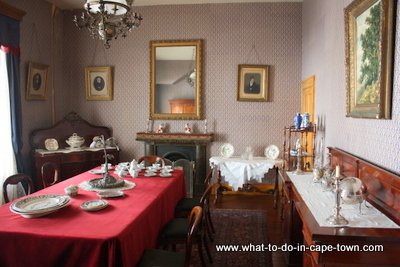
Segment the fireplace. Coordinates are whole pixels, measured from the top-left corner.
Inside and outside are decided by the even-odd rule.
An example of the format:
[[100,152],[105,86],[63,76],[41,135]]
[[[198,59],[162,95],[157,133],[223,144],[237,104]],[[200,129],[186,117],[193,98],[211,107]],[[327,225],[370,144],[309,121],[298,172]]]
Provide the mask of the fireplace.
[[143,141],[145,144],[145,155],[157,155],[168,159],[172,161],[175,161],[179,159],[185,159],[194,162],[194,170],[193,181],[189,184],[193,185],[192,191],[194,195],[199,196],[201,195],[204,189],[204,180],[207,173],[207,148],[209,143],[213,141],[213,134],[194,134],[176,133],[168,134],[146,133],[137,133],[136,141]]

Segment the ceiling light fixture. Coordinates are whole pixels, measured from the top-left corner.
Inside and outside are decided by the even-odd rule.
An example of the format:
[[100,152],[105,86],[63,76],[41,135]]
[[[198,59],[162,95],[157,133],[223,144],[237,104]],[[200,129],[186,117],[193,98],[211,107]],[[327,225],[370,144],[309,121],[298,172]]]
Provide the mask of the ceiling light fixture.
[[116,39],[120,35],[125,38],[132,29],[139,27],[143,18],[140,13],[132,12],[131,8],[134,0],[86,0],[84,6],[85,10],[79,18],[75,15],[73,21],[79,29],[86,28],[89,30],[91,37],[102,40],[105,48],[110,48],[110,42],[113,38]]

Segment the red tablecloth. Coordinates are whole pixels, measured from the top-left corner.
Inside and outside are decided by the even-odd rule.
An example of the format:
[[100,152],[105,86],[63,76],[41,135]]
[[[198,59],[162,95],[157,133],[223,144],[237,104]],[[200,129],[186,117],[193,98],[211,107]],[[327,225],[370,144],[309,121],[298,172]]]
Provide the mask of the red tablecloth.
[[[9,210],[10,203],[0,207],[0,265],[5,267],[30,266],[51,267],[70,266],[135,266],[139,260],[145,248],[155,247],[160,229],[173,217],[174,208],[179,200],[185,195],[184,173],[179,170],[175,170],[172,177],[167,178],[153,177],[126,178],[136,184],[135,188],[124,191],[125,196],[121,198],[107,198],[109,205],[103,210],[92,212],[82,210],[80,206],[83,202],[98,198],[95,192],[85,191],[79,188],[79,195],[71,199],[70,205],[44,217],[28,219],[13,213]],[[40,191],[34,194],[64,194],[64,188],[72,184],[77,185],[83,181],[101,176],[86,172]]]

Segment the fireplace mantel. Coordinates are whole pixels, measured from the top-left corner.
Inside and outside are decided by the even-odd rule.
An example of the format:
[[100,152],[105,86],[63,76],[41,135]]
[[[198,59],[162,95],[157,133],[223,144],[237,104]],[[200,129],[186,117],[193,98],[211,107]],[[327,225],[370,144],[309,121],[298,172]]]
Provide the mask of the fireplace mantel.
[[214,138],[214,133],[203,134],[191,133],[193,134],[179,133],[156,133],[138,132],[136,135],[136,140],[139,141],[144,142],[145,148],[145,155],[157,155],[162,157],[169,158],[168,156],[174,153],[179,154],[186,155],[186,158],[195,163],[195,171],[192,191],[196,195],[200,196],[204,189],[204,179],[206,175],[208,158],[207,160],[207,145],[212,142]]
[[136,140],[139,141],[159,143],[170,143],[193,144],[206,144],[212,142],[214,137],[214,133],[204,134],[198,134],[194,133],[190,134],[182,133],[154,133],[138,132],[136,135]]

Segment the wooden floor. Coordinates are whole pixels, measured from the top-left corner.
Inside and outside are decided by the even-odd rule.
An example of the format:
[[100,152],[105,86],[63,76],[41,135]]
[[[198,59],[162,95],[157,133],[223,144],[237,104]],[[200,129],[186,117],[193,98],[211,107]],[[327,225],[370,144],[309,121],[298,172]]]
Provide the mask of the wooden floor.
[[[222,199],[215,204],[214,208],[241,209],[248,209],[265,210],[267,215],[268,231],[268,235],[270,243],[274,245],[281,245],[282,243],[281,227],[280,210],[279,206],[275,210],[273,207],[273,196],[271,195],[238,194],[227,194],[223,195]],[[273,260],[273,267],[282,267],[286,266],[284,258],[282,252],[276,252],[272,254]]]

